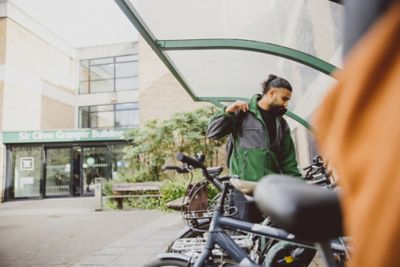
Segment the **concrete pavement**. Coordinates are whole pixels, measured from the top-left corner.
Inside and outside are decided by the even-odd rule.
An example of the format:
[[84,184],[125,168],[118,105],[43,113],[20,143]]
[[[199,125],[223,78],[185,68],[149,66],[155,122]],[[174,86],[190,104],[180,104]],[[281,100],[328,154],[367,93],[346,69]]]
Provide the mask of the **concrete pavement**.
[[184,225],[179,213],[167,213],[150,210],[108,211],[94,212],[94,198],[64,198],[0,203],[0,267],[57,266],[91,267],[100,266],[128,266],[141,267],[168,244]]

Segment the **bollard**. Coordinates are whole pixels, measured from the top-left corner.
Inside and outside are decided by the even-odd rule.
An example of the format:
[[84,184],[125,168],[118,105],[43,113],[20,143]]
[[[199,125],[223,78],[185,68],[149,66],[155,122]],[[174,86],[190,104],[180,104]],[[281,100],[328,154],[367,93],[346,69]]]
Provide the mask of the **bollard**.
[[102,211],[102,178],[95,178],[95,197],[94,195],[95,203],[95,211]]

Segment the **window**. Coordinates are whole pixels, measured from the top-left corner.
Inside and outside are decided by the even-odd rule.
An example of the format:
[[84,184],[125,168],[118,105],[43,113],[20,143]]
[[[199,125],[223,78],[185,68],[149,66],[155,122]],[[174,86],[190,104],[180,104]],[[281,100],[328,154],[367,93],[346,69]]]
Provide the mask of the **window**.
[[80,60],[80,83],[79,92],[80,94],[99,93],[138,89],[138,62],[137,55],[125,55],[127,56],[122,56],[103,58]]
[[125,103],[109,105],[87,106],[79,107],[79,128],[99,128],[122,127],[133,127],[138,126],[139,122],[139,107],[137,102],[133,103]]

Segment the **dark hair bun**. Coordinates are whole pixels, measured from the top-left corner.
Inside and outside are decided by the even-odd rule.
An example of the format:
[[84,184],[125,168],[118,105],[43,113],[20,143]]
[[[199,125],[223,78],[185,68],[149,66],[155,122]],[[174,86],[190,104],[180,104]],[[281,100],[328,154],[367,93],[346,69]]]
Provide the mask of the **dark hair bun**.
[[272,87],[279,87],[286,88],[291,91],[292,91],[292,88],[289,82],[285,79],[277,76],[273,74],[269,74],[268,77],[268,79],[262,82],[263,94],[264,94]]
[[269,88],[270,86],[270,84],[273,80],[277,78],[277,76],[273,74],[269,74],[268,77],[268,79],[264,81],[263,80],[262,87],[265,88]]
[[271,81],[275,79],[276,77],[277,79],[277,76],[273,74],[269,74],[268,76],[268,80],[266,81]]

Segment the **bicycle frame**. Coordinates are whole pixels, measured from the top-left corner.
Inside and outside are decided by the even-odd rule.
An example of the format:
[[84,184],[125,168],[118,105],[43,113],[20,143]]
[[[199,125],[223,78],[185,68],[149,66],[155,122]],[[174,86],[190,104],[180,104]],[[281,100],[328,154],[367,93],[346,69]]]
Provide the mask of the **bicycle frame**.
[[332,267],[337,266],[330,249],[330,243],[328,242],[321,243],[317,245],[311,242],[295,238],[295,236],[283,230],[268,226],[248,222],[228,217],[224,217],[223,210],[225,198],[228,192],[228,185],[225,185],[223,189],[222,196],[219,203],[216,207],[211,222],[205,249],[201,253],[195,262],[193,267],[198,267],[207,266],[210,256],[212,256],[212,251],[215,247],[215,245],[219,245],[231,258],[242,266],[256,266],[256,264],[230,237],[225,231],[225,229],[229,229],[237,231],[241,231],[255,234],[261,236],[279,240],[287,241],[301,246],[320,250],[328,266]]
[[[314,243],[309,241],[299,239],[284,230],[264,225],[247,222],[229,217],[224,216],[224,209],[226,197],[230,187],[229,183],[219,181],[208,174],[204,165],[200,162],[183,154],[177,153],[177,160],[181,161],[193,167],[202,169],[203,176],[222,191],[221,197],[218,203],[215,207],[210,224],[209,233],[206,242],[205,249],[201,252],[196,260],[192,257],[190,261],[196,267],[208,266],[207,264],[213,263],[213,258],[211,257],[211,263],[209,260],[215,245],[217,245],[241,266],[257,266],[255,262],[239,247],[225,231],[225,229],[250,233],[267,238],[286,241],[300,246],[319,250],[328,267],[336,267],[337,265],[332,253],[333,243],[329,242]],[[339,251],[343,251],[347,254],[346,246],[342,243],[343,247]]]

